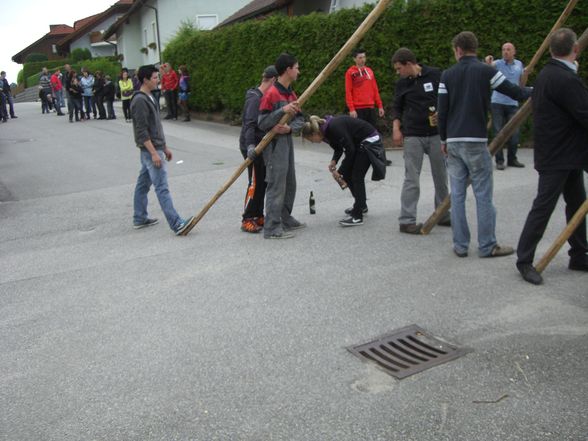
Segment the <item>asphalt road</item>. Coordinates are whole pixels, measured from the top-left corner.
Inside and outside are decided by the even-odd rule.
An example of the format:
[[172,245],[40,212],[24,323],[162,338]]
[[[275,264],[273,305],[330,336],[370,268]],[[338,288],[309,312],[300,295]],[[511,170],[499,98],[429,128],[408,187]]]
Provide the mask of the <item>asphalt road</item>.
[[[477,257],[475,238],[468,258],[459,259],[452,254],[450,228],[436,227],[428,237],[400,234],[397,225],[403,170],[401,151],[393,151],[386,181],[368,183],[369,212],[363,226],[344,229],[336,224],[352,201],[348,192],[342,192],[325,170],[330,158],[329,147],[297,142],[296,157],[298,189],[294,215],[309,226],[290,241],[271,241],[239,231],[246,179],[242,176],[187,237],[176,237],[167,226],[152,192],[149,213],[162,221],[156,226],[140,230],[132,229],[132,195],[140,161],[130,125],[121,120],[69,124],[66,118],[41,114],[39,104],[18,104],[18,118],[0,126],[0,440],[285,440],[289,441],[434,440],[588,440],[588,275],[567,270],[567,244],[544,272],[545,284],[538,287],[523,282],[515,268],[515,256],[487,260]],[[177,210],[185,217],[198,212],[242,161],[237,148],[238,128],[198,121],[165,123],[164,127],[175,158],[169,165],[170,187]],[[399,381],[348,352],[346,348],[413,323],[454,344],[474,350],[466,356]],[[498,242],[515,246],[537,187],[531,150],[521,150],[519,157],[528,167],[495,173]],[[433,210],[433,188],[428,164],[423,170],[419,220],[424,221]],[[537,253],[541,256],[566,224],[562,205],[558,207]],[[467,204],[473,239],[476,235],[475,202],[470,194]],[[315,194],[317,215],[308,214],[309,191]]]

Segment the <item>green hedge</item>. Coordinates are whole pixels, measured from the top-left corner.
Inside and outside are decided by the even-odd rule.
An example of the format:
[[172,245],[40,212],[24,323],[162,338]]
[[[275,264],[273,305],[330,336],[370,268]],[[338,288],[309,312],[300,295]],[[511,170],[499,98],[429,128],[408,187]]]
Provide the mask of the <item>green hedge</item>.
[[[86,60],[74,63],[71,64],[72,68],[79,74],[81,75],[81,68],[85,67],[92,73],[99,70],[106,74],[110,75],[114,79],[118,77],[122,68],[120,62],[114,57],[103,57],[90,60]],[[50,67],[46,65],[41,66],[38,72],[26,78],[26,86],[29,87],[39,84],[40,70],[44,67],[48,67],[50,73],[59,66],[63,72],[63,66],[69,62],[69,60],[61,60],[60,64]]]
[[[192,83],[191,107],[206,112],[223,112],[234,118],[241,112],[245,90],[257,84],[264,67],[272,63],[282,51],[292,52],[299,59],[301,75],[294,87],[300,95],[315,77],[348,39],[367,15],[373,6],[368,5],[360,9],[345,9],[330,15],[317,13],[291,18],[278,14],[262,21],[250,21],[210,31],[199,31],[184,25],[166,47],[162,57],[176,67],[185,63],[190,71]],[[368,52],[368,64],[376,73],[381,94],[387,110],[390,106],[396,77],[390,65],[390,57],[401,46],[411,47],[421,62],[445,69],[454,63],[450,41],[461,30],[470,30],[476,33],[480,41],[479,57],[491,53],[499,57],[501,44],[510,39],[517,47],[517,58],[528,63],[562,11],[566,2],[554,0],[396,0],[368,33],[361,44]],[[344,92],[344,72],[352,62],[351,58],[338,68],[305,105],[304,110],[308,113],[337,113],[345,111]],[[588,21],[588,2],[579,2],[566,24],[581,35]],[[586,76],[586,66],[582,66],[580,74]]]
[[61,67],[66,64],[71,62],[69,59],[61,59],[63,60],[40,61],[38,62],[24,63],[22,71],[25,82],[25,87],[30,87],[37,84],[39,75],[43,67],[46,67],[50,71],[58,67]]

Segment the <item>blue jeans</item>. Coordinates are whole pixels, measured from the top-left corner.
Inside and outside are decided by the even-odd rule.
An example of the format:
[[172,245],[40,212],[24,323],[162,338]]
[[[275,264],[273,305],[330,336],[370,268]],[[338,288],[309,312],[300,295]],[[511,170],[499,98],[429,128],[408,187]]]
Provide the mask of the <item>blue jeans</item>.
[[150,152],[145,149],[141,149],[140,157],[142,166],[138,177],[134,195],[134,213],[133,220],[134,224],[140,224],[145,222],[148,218],[147,209],[148,200],[147,195],[152,183],[162,210],[171,229],[175,231],[180,227],[183,221],[174,208],[167,180],[167,167],[163,150],[156,150],[162,160],[160,168],[156,168],[153,163]]
[[470,239],[470,233],[467,221],[465,206],[466,195],[469,179],[471,179],[472,186],[476,201],[478,226],[478,244],[480,256],[489,256],[497,242],[495,237],[496,211],[492,201],[493,191],[492,159],[488,150],[486,142],[451,142],[447,144],[448,156],[448,170],[451,188],[451,217],[454,247],[457,252],[464,252],[468,250]]

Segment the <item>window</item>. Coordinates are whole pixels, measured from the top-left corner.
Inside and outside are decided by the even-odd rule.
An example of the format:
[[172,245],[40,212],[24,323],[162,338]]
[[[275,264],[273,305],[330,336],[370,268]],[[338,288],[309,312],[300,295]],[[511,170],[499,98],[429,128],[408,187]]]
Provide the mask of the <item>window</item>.
[[153,22],[151,23],[152,31],[152,38],[151,42],[157,43],[157,39],[156,24],[157,23]]
[[54,44],[52,44],[52,52],[53,54],[57,54],[58,53],[57,46]]
[[214,15],[210,14],[212,15],[197,15],[196,18],[196,27],[201,30],[209,30],[215,27],[218,23],[218,15],[214,14]]

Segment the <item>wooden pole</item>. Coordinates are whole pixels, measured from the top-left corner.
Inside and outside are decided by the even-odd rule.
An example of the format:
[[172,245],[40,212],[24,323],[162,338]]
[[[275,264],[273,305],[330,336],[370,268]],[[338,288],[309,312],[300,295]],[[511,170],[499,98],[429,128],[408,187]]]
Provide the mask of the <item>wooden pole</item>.
[[[298,102],[301,107],[311,97],[330,75],[351,52],[354,48],[383,13],[392,0],[380,0],[374,8],[358,28],[338,52],[313,81],[299,98]],[[192,220],[182,235],[187,235],[202,218],[214,204],[239,177],[252,161],[250,159],[246,159],[210,200]],[[255,151],[257,155],[260,155],[276,134],[268,132],[256,147]],[[280,121],[280,124],[286,124],[291,119],[290,115],[285,114]]]
[[535,268],[540,274],[544,270],[565,243],[578,227],[588,213],[588,198],[573,216],[569,223],[556,239],[545,254],[539,261]]
[[[496,154],[503,146],[516,130],[528,117],[532,111],[531,99],[528,99],[495,137],[488,147],[492,156]],[[552,29],[534,56],[529,66],[533,66],[545,51],[549,44],[549,37],[555,31],[560,28],[570,14],[578,0],[570,0],[566,8],[552,28]],[[425,222],[421,230],[421,234],[427,235],[446,214],[449,210],[451,205],[450,200],[450,195],[448,195]],[[588,28],[577,41],[581,50],[587,45],[588,41]]]
[[552,34],[554,32],[562,26],[572,12],[578,1],[579,0],[569,0],[568,4],[558,19],[553,26],[551,30],[544,40],[532,59],[527,66],[526,69],[528,72],[532,72],[534,70],[535,66],[543,55],[549,46],[549,41]]

